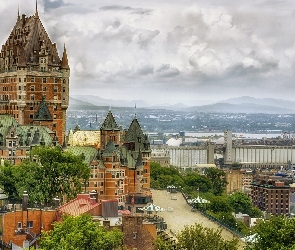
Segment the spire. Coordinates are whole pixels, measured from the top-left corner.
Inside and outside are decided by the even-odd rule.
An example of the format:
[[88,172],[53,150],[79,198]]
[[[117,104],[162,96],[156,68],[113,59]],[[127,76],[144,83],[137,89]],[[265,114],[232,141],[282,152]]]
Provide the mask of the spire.
[[64,43],[64,48],[61,64],[61,68],[64,69],[69,69],[67,54],[65,45]]
[[36,1],[36,6],[35,17],[38,18],[39,17],[38,14],[38,4],[37,0]]
[[135,119],[136,117],[136,102],[135,104]]
[[18,15],[17,20],[19,21],[20,20],[20,16],[19,5],[18,6]]

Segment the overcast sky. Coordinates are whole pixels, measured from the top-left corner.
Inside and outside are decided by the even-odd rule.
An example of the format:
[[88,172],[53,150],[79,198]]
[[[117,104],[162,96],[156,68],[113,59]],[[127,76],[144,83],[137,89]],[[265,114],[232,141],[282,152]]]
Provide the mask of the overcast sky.
[[[39,16],[52,41],[57,43],[60,55],[65,42],[71,68],[70,95],[86,94],[115,99],[136,100],[141,99],[149,103],[172,103],[199,104],[202,99],[206,103],[238,96],[269,97],[293,100],[295,91],[294,69],[295,65],[295,0],[290,0],[174,0],[38,0]],[[20,13],[30,16],[35,13],[35,0],[0,0],[0,44],[5,42],[16,21],[18,5],[20,1]]]

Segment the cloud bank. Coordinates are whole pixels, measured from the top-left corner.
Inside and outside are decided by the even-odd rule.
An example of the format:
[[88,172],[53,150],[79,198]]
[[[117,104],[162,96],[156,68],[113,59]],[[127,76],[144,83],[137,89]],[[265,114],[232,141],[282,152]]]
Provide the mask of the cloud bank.
[[[114,99],[142,99],[151,104],[164,102],[193,104],[195,100],[217,100],[244,95],[292,99],[294,88],[295,45],[294,12],[295,4],[292,0],[272,1],[234,1],[200,0],[197,4],[194,0],[176,1],[140,1],[126,0],[119,3],[115,1],[75,0],[38,0],[39,15],[53,42],[57,42],[60,53],[65,42],[67,48],[71,70],[71,94],[91,94]],[[0,22],[5,24],[0,27],[0,39],[3,45],[16,21],[18,1],[12,0],[6,3],[0,2]],[[35,1],[25,0],[20,3],[20,14],[34,15]]]

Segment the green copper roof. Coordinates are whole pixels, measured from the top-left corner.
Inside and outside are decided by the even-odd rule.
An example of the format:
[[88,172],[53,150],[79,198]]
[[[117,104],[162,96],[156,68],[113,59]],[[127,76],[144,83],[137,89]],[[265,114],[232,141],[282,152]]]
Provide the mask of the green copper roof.
[[0,137],[3,143],[3,146],[5,146],[6,137],[10,137],[10,132],[15,129],[15,135],[18,139],[20,148],[21,147],[28,147],[34,145],[38,145],[42,142],[44,146],[51,146],[52,144],[52,137],[53,136],[49,135],[55,133],[47,127],[38,125],[19,125],[12,115],[0,115]]
[[97,156],[98,152],[94,147],[88,146],[70,146],[65,150],[77,156],[82,155],[84,159],[84,162],[89,166],[93,160]]
[[138,155],[136,152],[132,152],[130,151],[123,145],[121,148],[121,157],[123,157],[124,161],[127,163],[129,168],[134,169],[135,169],[136,165],[135,156],[137,159]]
[[114,117],[112,113],[110,112],[112,111],[109,111],[101,127],[101,130],[119,130],[119,129],[117,125]]
[[109,140],[106,146],[106,149],[103,151],[103,155],[108,155],[112,154],[117,151],[118,151],[118,150],[116,146],[112,140]]
[[48,108],[48,107],[45,101],[45,95],[44,97],[43,95],[42,100],[39,105],[37,112],[36,112],[34,120],[41,121],[51,121],[53,120]]
[[144,136],[144,135],[136,117],[135,117],[132,122],[127,132],[125,137],[125,141],[129,142],[134,141],[141,142],[145,139]]
[[142,158],[142,154],[140,151],[139,153],[136,161],[135,168],[142,168],[143,166]]

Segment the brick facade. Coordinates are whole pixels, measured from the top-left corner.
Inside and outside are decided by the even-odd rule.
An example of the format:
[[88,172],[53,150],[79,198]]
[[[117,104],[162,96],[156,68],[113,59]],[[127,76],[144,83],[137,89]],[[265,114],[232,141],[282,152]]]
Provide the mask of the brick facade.
[[[55,132],[60,144],[62,144],[64,140],[66,128],[66,113],[69,103],[69,85],[70,69],[68,63],[67,55],[65,47],[61,60],[58,54],[56,44],[51,41],[39,18],[37,8],[34,16],[26,17],[26,15],[18,16],[16,23],[7,40],[2,46],[0,54],[0,114],[10,114],[17,120],[19,124],[43,124],[47,126]],[[36,114],[43,97],[45,97],[48,108],[51,115],[52,119],[35,120]]]

